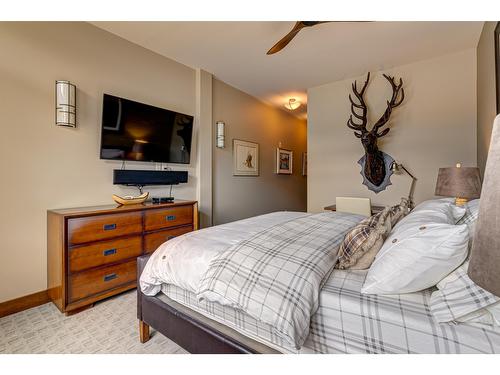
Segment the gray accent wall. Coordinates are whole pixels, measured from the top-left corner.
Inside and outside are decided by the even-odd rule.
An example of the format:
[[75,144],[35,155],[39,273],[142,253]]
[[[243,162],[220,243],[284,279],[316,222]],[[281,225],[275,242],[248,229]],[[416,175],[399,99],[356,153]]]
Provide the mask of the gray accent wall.
[[[306,177],[302,176],[302,153],[306,151],[306,121],[298,119],[282,110],[270,106],[241,91],[234,88],[214,78],[213,85],[213,127],[216,121],[223,121],[226,125],[226,148],[220,149],[214,146],[213,157],[213,215],[214,225],[280,210],[299,211],[306,211]],[[259,143],[260,147],[260,176],[233,176],[232,139],[237,139]],[[293,175],[279,175],[275,173],[276,148],[281,141],[283,148],[294,150]]]

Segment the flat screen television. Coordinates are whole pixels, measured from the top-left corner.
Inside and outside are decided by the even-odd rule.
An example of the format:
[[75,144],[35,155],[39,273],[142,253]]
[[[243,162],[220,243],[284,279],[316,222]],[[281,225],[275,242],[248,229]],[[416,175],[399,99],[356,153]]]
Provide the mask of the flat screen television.
[[192,140],[193,116],[161,108],[110,95],[104,93],[103,100],[100,158],[109,160],[140,161],[189,164]]

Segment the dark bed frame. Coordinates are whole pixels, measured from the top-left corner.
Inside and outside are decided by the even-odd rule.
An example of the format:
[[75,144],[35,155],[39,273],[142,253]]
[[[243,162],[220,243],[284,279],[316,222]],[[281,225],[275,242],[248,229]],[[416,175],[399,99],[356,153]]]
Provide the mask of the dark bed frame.
[[[140,341],[144,343],[150,339],[150,327],[164,335],[191,353],[214,354],[219,353],[223,354],[240,353],[260,353],[256,349],[237,340],[217,330],[205,323],[192,317],[184,312],[169,305],[158,298],[144,295],[139,286],[137,289],[137,316],[139,320]],[[137,265],[138,281],[150,256],[137,257]]]

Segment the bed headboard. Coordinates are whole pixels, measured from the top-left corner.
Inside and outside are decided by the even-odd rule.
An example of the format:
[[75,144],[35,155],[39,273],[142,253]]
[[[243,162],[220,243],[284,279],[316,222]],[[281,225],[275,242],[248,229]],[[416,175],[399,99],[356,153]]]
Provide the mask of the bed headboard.
[[479,208],[479,215],[477,220],[475,236],[471,252],[470,262],[468,272],[469,277],[478,285],[497,296],[500,296],[500,114],[495,119],[493,126],[489,151],[484,175]]

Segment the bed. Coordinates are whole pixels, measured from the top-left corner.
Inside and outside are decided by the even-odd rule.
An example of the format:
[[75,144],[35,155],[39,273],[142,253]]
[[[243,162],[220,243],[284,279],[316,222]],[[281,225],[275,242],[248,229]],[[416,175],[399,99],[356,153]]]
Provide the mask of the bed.
[[[328,232],[326,242],[337,246],[347,231],[363,219],[359,215],[331,212],[313,215],[303,213],[281,212],[193,232],[162,246],[150,257],[138,258],[138,270],[141,286],[138,290],[138,314],[141,342],[149,340],[149,326],[171,339],[191,353],[495,353],[500,352],[500,332],[497,328],[473,323],[468,324],[438,323],[431,313],[431,296],[435,288],[429,288],[418,292],[393,295],[369,295],[360,293],[367,274],[367,270],[332,270],[330,265],[324,267],[324,272],[315,268],[311,273],[320,273],[317,287],[319,298],[306,307],[313,312],[310,317],[303,318],[291,328],[297,335],[288,335],[291,329],[287,325],[290,315],[276,317],[276,310],[272,316],[274,320],[269,320],[269,312],[254,311],[251,297],[242,305],[251,307],[245,310],[217,295],[207,294],[208,298],[200,298],[198,286],[203,284],[209,265],[213,264],[214,252],[218,249],[252,246],[252,252],[272,243],[276,246],[289,240],[293,249],[307,247],[308,242],[306,238],[310,232],[316,244]],[[300,337],[302,319],[309,322],[306,336]],[[276,303],[282,313],[282,305],[291,301],[269,299],[269,305]],[[251,277],[245,276],[238,285],[237,289],[243,289]],[[239,278],[241,270],[230,272],[230,280]],[[231,301],[239,301],[242,291],[238,290]],[[257,296],[265,298],[271,289],[267,289]],[[227,258],[222,262],[226,266],[235,259]],[[283,330],[276,329],[276,324],[286,326]],[[293,303],[303,302],[304,294]],[[266,257],[270,246],[261,252]],[[264,237],[252,244],[258,236]],[[242,265],[241,260],[232,265]],[[337,259],[327,259],[333,263]],[[161,266],[163,260],[168,264]]]

